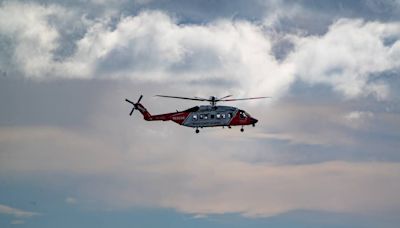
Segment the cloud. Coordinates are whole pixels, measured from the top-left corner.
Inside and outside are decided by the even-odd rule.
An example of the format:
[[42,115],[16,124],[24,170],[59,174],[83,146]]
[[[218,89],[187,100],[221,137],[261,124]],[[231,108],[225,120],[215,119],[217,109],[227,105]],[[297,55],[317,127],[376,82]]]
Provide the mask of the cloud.
[[384,0],[365,0],[365,3],[368,8],[374,12],[378,13],[389,14],[398,13],[400,9],[400,2],[396,0],[382,1]]
[[358,128],[366,126],[368,126],[368,122],[374,119],[374,115],[372,112],[366,111],[368,112],[360,111],[352,111],[345,115],[344,117],[349,125],[350,126],[354,126],[352,127]]
[[71,204],[77,204],[78,202],[78,200],[76,198],[72,197],[68,197],[65,199],[65,203],[73,205]]
[[263,122],[263,129],[258,132],[254,133],[254,137],[262,139],[272,139],[285,141],[295,145],[321,145],[328,146],[353,145],[357,143],[355,135],[349,134],[347,127],[348,123],[347,119],[343,117],[348,111],[343,107],[334,102],[324,101],[319,103],[316,101],[305,101],[301,99],[293,101],[280,101],[268,108],[268,115],[256,114],[257,118],[259,115],[259,121]]
[[[49,24],[49,17],[57,15],[61,17],[67,13],[62,8],[53,5],[49,6],[42,6],[34,3],[2,2],[0,10],[0,32],[6,40],[12,50],[7,50],[13,61],[11,66],[16,67],[17,72],[21,71],[36,77],[42,75],[44,71],[52,72],[56,63],[52,58],[52,53],[58,46],[57,41],[59,34],[55,28]],[[12,73],[16,73],[5,64],[2,68]]]
[[207,218],[207,215],[201,214],[196,214],[191,217],[194,219],[202,219]]
[[[255,20],[220,18],[197,24],[184,22],[180,17],[163,10],[139,10],[133,15],[119,13],[88,15],[69,5],[11,2],[2,2],[0,10],[0,31],[2,44],[1,68],[13,77],[15,72],[30,80],[22,80],[25,85],[12,87],[6,85],[4,96],[13,95],[12,105],[1,114],[6,117],[0,128],[0,176],[26,176],[33,178],[49,172],[55,177],[40,181],[50,184],[61,182],[59,177],[67,175],[77,198],[103,202],[106,207],[130,207],[137,206],[170,208],[195,215],[206,215],[212,213],[240,213],[247,216],[271,216],[300,209],[355,213],[381,213],[400,210],[398,197],[400,173],[399,157],[397,152],[399,119],[397,113],[382,113],[379,104],[385,106],[391,97],[390,85],[385,76],[388,72],[396,75],[399,69],[400,49],[398,22],[378,22],[360,19],[337,19],[324,29],[312,34],[296,30],[277,29],[274,25],[285,27],[283,17],[293,20],[305,9],[296,7],[286,14],[282,10],[265,19]],[[249,130],[244,135],[233,129],[222,132],[218,129],[203,129],[207,133],[192,137],[192,130],[171,124],[142,122],[140,117],[134,116],[133,125],[127,124],[129,108],[123,101],[123,97],[141,94],[154,94],[159,91],[198,95],[213,94],[217,91],[234,91],[234,95],[269,95],[280,101],[269,107],[242,105],[259,120],[261,128]],[[301,97],[289,104],[285,103],[299,82],[306,84],[312,98],[304,102]],[[153,112],[170,110],[172,105],[180,108],[187,104],[153,101],[145,96],[146,106]],[[328,88],[348,99],[340,103],[332,94],[320,99],[320,87],[324,90]],[[286,42],[287,50],[278,59],[275,49],[281,38]],[[65,203],[76,203],[76,197],[67,197]],[[106,5],[104,1],[96,1],[95,5]],[[371,103],[372,95],[378,99]],[[355,104],[348,101],[357,98]],[[67,86],[66,81],[75,82]],[[22,95],[15,95],[20,90]]]
[[364,118],[372,118],[373,116],[374,115],[370,112],[354,111],[349,113],[344,117],[347,119],[351,121],[352,120],[358,120]]
[[245,21],[232,22],[227,20],[221,20],[205,25],[179,25],[170,17],[164,13],[156,11],[147,11],[133,17],[122,18],[115,29],[111,30],[102,23],[92,27],[82,40],[78,41],[78,49],[73,59],[78,59],[81,67],[87,69],[79,72],[87,72],[87,76],[95,75],[99,77],[122,77],[137,80],[160,81],[175,81],[181,83],[188,83],[200,80],[224,80],[233,82],[224,85],[237,85],[233,87],[240,93],[251,90],[253,94],[268,91],[270,95],[278,96],[284,92],[293,79],[290,65],[281,66],[271,54],[271,43],[263,34],[261,27]]
[[[110,21],[106,18],[91,23],[88,27],[84,37],[76,41],[76,50],[74,54],[60,61],[54,60],[54,52],[57,48],[60,34],[50,25],[49,16],[57,17],[64,12],[61,8],[21,4],[6,4],[1,8],[3,17],[13,18],[17,16],[18,9],[25,9],[33,14],[32,19],[23,18],[14,22],[13,28],[22,28],[10,31],[5,28],[1,31],[7,35],[16,34],[15,47],[13,59],[26,77],[39,78],[70,77],[89,78],[97,77],[102,78],[130,78],[136,80],[171,80],[184,83],[199,80],[213,79],[240,82],[241,86],[236,88],[240,94],[251,88],[256,93],[268,90],[270,95],[279,96],[288,86],[293,79],[291,72],[291,66],[280,66],[271,54],[271,42],[264,35],[260,26],[244,21],[233,22],[226,20],[221,20],[205,25],[180,25],[165,13],[158,11],[144,11],[135,16],[122,17],[114,28],[109,25]],[[24,30],[28,30],[31,36],[25,37]],[[29,49],[36,52],[30,54]],[[28,48],[35,46],[35,49]]]
[[[236,90],[238,95],[266,94],[278,98],[286,93],[295,80],[300,80],[314,85],[320,83],[329,85],[336,91],[349,98],[372,95],[380,99],[387,99],[389,95],[389,87],[379,74],[389,71],[398,71],[400,51],[399,33],[400,23],[365,22],[359,19],[341,19],[330,26],[328,33],[318,36],[284,33],[280,37],[289,41],[294,46],[285,59],[278,61],[273,53],[276,37],[266,29],[265,24],[243,20],[220,19],[204,24],[183,24],[162,11],[143,11],[134,16],[121,16],[116,20],[109,16],[101,16],[94,20],[75,13],[70,13],[70,9],[56,5],[43,6],[35,3],[11,3],[7,2],[2,4],[0,15],[4,20],[0,25],[0,32],[11,40],[13,50],[7,50],[12,62],[3,68],[10,72],[14,66],[27,77],[39,79],[64,77],[69,78],[126,78],[134,80],[161,81],[175,81],[183,84],[190,83],[196,89],[197,84],[202,90],[208,86],[192,82],[205,81],[220,81],[226,90]],[[52,23],[62,18],[72,22],[78,20],[84,22],[77,24],[85,32],[69,41],[73,43],[71,53],[57,60],[57,54],[61,50],[65,34],[61,34],[66,23]],[[21,17],[17,16],[21,10],[28,12]],[[9,18],[14,18],[11,23],[7,22]]]
[[7,206],[7,205],[0,204],[0,214],[4,214],[11,215],[18,218],[27,218],[35,216],[40,214],[35,212],[26,211],[19,209]]
[[[198,214],[240,213],[247,216],[271,216],[294,210],[303,209],[353,213],[381,213],[392,210],[399,210],[398,192],[400,188],[400,164],[393,162],[355,162],[333,161],[314,164],[292,165],[283,165],[267,163],[254,163],[233,159],[234,152],[229,147],[221,145],[208,145],[195,139],[188,138],[186,142],[181,142],[182,136],[178,131],[174,133],[176,139],[159,135],[157,147],[149,138],[154,135],[149,126],[142,129],[141,125],[136,125],[140,134],[119,139],[120,144],[110,138],[112,134],[107,134],[107,140],[77,132],[60,129],[33,129],[29,131],[22,129],[6,130],[7,134],[1,134],[2,143],[6,149],[1,160],[1,175],[34,175],[49,172],[53,174],[70,175],[78,180],[74,183],[78,195],[83,198],[102,202],[109,208],[119,208],[138,206],[172,208],[185,213]],[[176,150],[176,145],[179,141],[182,148],[191,147],[191,150]],[[48,184],[57,183],[59,178],[51,179]],[[25,146],[21,147],[18,139],[23,138]],[[128,146],[121,145],[121,140],[129,142]],[[78,181],[81,177],[92,181]],[[159,133],[164,130],[157,128]]]
[[12,220],[11,223],[12,225],[16,225],[23,224],[26,222],[23,220]]
[[[400,23],[394,23],[364,22],[362,20],[342,19],[331,25],[328,32],[324,35],[320,37],[315,36],[296,38],[296,51],[292,52],[289,60],[295,63],[296,69],[295,71],[301,80],[312,84],[319,83],[331,85],[333,89],[345,95],[345,97],[352,98],[360,96],[374,95],[379,99],[383,99],[387,98],[389,91],[387,85],[383,80],[379,80],[379,74],[387,71],[398,70],[399,66],[397,58],[400,33]],[[384,40],[391,38],[396,41],[390,45],[385,45]]]
[[[399,66],[399,23],[364,22],[358,19],[341,19],[331,25],[328,32],[320,36],[308,36],[289,34],[285,36],[294,46],[287,58],[278,62],[273,53],[273,46],[276,41],[271,33],[264,31],[263,25],[243,20],[234,21],[222,19],[201,25],[189,24],[181,24],[163,11],[143,11],[134,16],[121,16],[114,26],[110,17],[105,17],[86,21],[83,26],[86,26],[84,35],[75,41],[74,53],[59,60],[55,59],[56,50],[60,47],[61,35],[53,18],[65,17],[70,21],[79,16],[68,12],[68,9],[56,5],[44,6],[36,4],[11,3],[7,2],[2,4],[0,15],[4,19],[0,27],[0,32],[12,38],[15,44],[14,51],[11,57],[26,77],[41,78],[68,77],[87,78],[129,78],[135,80],[160,81],[172,80],[183,84],[199,81],[222,81],[226,89],[235,89],[239,95],[267,94],[277,98],[286,93],[296,79],[312,84],[327,84],[347,98],[353,98],[372,94],[381,100],[388,97],[389,89],[385,81],[380,79],[378,75],[383,72],[397,70]],[[21,10],[30,12],[9,23],[7,18],[11,18]],[[392,40],[391,44],[385,44],[386,40]],[[196,83],[190,85],[196,90]],[[204,90],[204,85],[198,84]]]
[[374,179],[382,175],[386,177],[392,172],[399,168],[398,164],[380,164],[366,163],[356,164],[337,162],[332,162],[312,165],[290,166],[278,166],[250,165],[238,162],[224,162],[218,165],[213,162],[206,165],[210,170],[202,175],[194,175],[185,191],[177,191],[180,193],[164,200],[164,206],[173,205],[181,211],[195,213],[215,213],[240,212],[250,216],[269,216],[297,209],[321,210],[341,212],[364,213],[372,213],[395,208],[396,203],[391,202],[395,197],[395,192],[400,186],[392,186],[384,190],[387,198],[376,200],[382,189],[373,187]]

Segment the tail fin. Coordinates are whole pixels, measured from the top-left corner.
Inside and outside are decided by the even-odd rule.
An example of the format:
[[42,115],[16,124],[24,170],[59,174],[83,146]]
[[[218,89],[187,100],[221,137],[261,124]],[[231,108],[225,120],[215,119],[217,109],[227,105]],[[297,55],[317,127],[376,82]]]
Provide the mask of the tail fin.
[[136,103],[135,103],[127,99],[124,100],[133,105],[133,107],[129,115],[132,115],[133,111],[136,109],[140,111],[143,116],[145,120],[152,120],[152,116],[142,104],[140,104],[141,98],[142,100],[143,95],[142,94]]
[[152,116],[142,104],[138,103],[137,103],[135,108],[140,111],[140,112],[143,116],[145,120],[152,120]]

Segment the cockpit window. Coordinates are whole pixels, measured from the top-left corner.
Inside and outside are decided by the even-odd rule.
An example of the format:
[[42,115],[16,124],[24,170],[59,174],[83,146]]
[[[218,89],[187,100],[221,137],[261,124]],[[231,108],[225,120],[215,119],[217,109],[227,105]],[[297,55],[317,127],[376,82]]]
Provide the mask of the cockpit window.
[[241,119],[245,119],[247,116],[245,112],[241,110],[240,113],[239,111],[240,117]]

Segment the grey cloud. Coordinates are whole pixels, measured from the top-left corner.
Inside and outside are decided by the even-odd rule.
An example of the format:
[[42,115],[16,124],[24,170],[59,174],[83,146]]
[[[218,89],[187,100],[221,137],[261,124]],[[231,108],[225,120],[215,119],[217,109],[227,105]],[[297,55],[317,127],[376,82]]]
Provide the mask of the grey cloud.
[[[224,19],[202,25],[180,24],[172,17],[162,11],[144,11],[134,16],[121,17],[112,27],[112,17],[101,17],[97,20],[88,20],[78,24],[78,29],[72,29],[71,34],[78,34],[75,42],[59,45],[63,36],[68,40],[68,33],[62,34],[49,23],[49,16],[57,18],[57,14],[68,15],[70,19],[78,17],[69,13],[68,9],[54,5],[47,7],[36,5],[13,4],[7,3],[2,13],[4,17],[12,15],[20,7],[31,11],[35,16],[28,27],[25,21],[17,20],[14,27],[2,24],[2,30],[5,34],[16,33],[13,62],[19,64],[19,71],[29,77],[42,78],[50,77],[109,78],[132,78],[138,80],[174,80],[195,81],[201,78],[237,81],[239,93],[251,95],[269,91],[271,96],[279,97],[286,93],[289,87],[297,77],[312,84],[323,83],[332,86],[333,90],[343,94],[347,99],[372,94],[379,99],[386,99],[389,93],[387,84],[382,80],[370,80],[372,74],[384,73],[386,71],[397,71],[399,54],[398,29],[399,23],[364,22],[363,20],[341,19],[331,25],[326,33],[320,36],[292,34],[274,36],[268,29],[270,25],[263,25],[242,20],[233,21]],[[22,32],[25,27],[38,36],[27,36]],[[289,16],[296,15],[298,10],[288,12]],[[37,49],[29,49],[33,45],[37,45]],[[369,48],[357,48],[361,46]]]
[[92,81],[82,80],[58,80],[44,83],[40,83],[29,80],[10,78],[0,78],[0,103],[3,107],[0,113],[0,126],[24,126],[45,125],[60,126],[83,127],[90,116],[93,104],[97,99],[101,99],[101,94],[109,91],[110,87],[109,82],[90,80]]
[[[249,216],[269,216],[301,208],[306,209],[361,213],[381,213],[386,210],[398,210],[397,193],[399,189],[397,175],[399,167],[398,163],[333,162],[293,166],[260,164],[254,164],[233,160],[229,156],[229,149],[216,145],[206,145],[214,150],[207,150],[194,139],[185,138],[179,133],[174,135],[178,140],[168,137],[170,130],[158,129],[151,134],[152,127],[135,126],[141,135],[131,135],[127,150],[121,151],[109,140],[110,136],[96,137],[74,131],[66,131],[62,129],[40,128],[26,129],[11,129],[2,133],[2,145],[7,144],[21,137],[28,143],[29,151],[35,150],[35,154],[31,153],[19,146],[19,150],[11,149],[17,145],[7,147],[6,156],[2,158],[2,175],[13,173],[17,175],[33,175],[37,172],[42,173],[50,172],[59,175],[67,174],[81,178],[90,178],[91,182],[84,182],[76,186],[78,197],[100,201],[112,207],[149,206],[156,207],[173,208],[186,213],[200,213],[205,214],[239,212]],[[147,137],[158,137],[158,146],[162,146],[163,150],[156,146],[152,146]],[[183,150],[176,150],[176,146],[171,145],[179,142]],[[57,179],[50,179],[48,184],[57,183]],[[387,186],[383,190],[375,186]],[[188,146],[192,146],[192,150],[187,150]],[[107,129],[101,126],[100,130]]]
[[166,11],[179,18],[182,23],[192,23],[196,24],[207,23],[220,18],[235,18],[253,21],[259,21],[270,15],[279,14],[280,29],[290,30],[301,29],[311,34],[321,33],[322,31],[326,31],[326,27],[334,21],[340,18],[363,18],[367,20],[395,21],[399,19],[398,12],[400,8],[398,1],[394,0],[385,1],[381,0],[331,1],[326,0],[322,1],[304,1],[282,0],[260,1],[261,0],[243,1],[239,0],[229,1],[208,1],[192,0],[188,1],[178,0],[164,0],[156,1],[148,0],[126,1],[104,1],[100,0],[86,1],[77,0],[73,1],[50,1],[46,0],[28,1],[21,2],[35,2],[49,4],[58,4],[72,8],[78,11],[83,9],[89,17],[97,17],[100,15],[111,15],[117,11],[125,15],[134,15],[143,10],[159,10]]
[[[108,12],[106,3],[60,2],[56,3],[23,5],[40,16],[22,22],[14,21],[14,28],[4,22],[0,31],[9,37],[0,42],[2,70],[6,73],[0,80],[0,103],[3,107],[0,112],[1,177],[14,175],[30,177],[50,173],[55,176],[49,183],[57,183],[62,175],[70,175],[79,180],[73,184],[78,199],[92,198],[116,207],[147,206],[172,208],[189,213],[216,213],[237,212],[252,216],[274,215],[301,208],[345,212],[381,213],[388,210],[398,212],[399,170],[399,119],[398,88],[399,33],[395,15],[387,20],[378,15],[366,16],[369,5],[356,12],[361,1],[331,3],[278,1],[273,4],[234,2],[209,2],[196,10],[188,3],[164,1],[130,3],[114,1]],[[189,96],[232,95],[271,95],[274,99],[260,103],[238,103],[234,105],[245,109],[261,121],[256,128],[248,128],[243,135],[236,129],[204,129],[200,135],[194,135],[193,130],[170,123],[145,122],[140,115],[128,116],[131,107],[124,102],[124,98],[136,99],[141,94],[145,95],[143,102],[152,114],[184,109],[197,104],[180,101],[154,99],[150,96],[158,93]],[[16,61],[12,57],[19,45],[30,48],[35,45],[41,52]],[[349,69],[361,74],[357,78],[341,77],[347,80],[336,82],[332,76],[344,74]],[[339,86],[354,82],[362,82],[351,86],[360,93],[348,94]],[[346,62],[338,52],[338,45],[355,60]],[[379,87],[390,91],[384,100],[376,99]],[[77,9],[80,4],[93,10],[86,15]],[[32,31],[35,35],[27,38],[21,35],[23,30]],[[346,37],[354,32],[362,32],[362,36]],[[382,60],[385,64],[371,64],[371,60]],[[349,19],[333,22],[344,15]],[[236,16],[234,11],[247,7]],[[44,28],[42,33],[30,28]],[[338,43],[328,42],[333,36]],[[14,29],[15,37],[6,29]],[[29,70],[39,69],[39,75]],[[186,4],[173,10],[179,3]],[[96,6],[103,9],[96,13]],[[2,10],[3,15],[12,12]],[[36,61],[44,65],[38,68]]]
[[39,213],[28,211],[23,210],[15,208],[2,204],[0,204],[0,214],[5,214],[14,216],[18,218],[27,218],[39,215]]
[[[77,80],[41,82],[23,80],[29,90],[22,92],[35,99],[29,100],[33,108],[26,110],[26,118],[32,117],[30,121],[15,117],[14,124],[1,127],[0,137],[1,145],[1,176],[13,175],[29,177],[50,173],[56,178],[47,180],[51,184],[58,183],[60,175],[68,175],[75,182],[72,194],[80,199],[90,199],[103,203],[108,207],[146,206],[172,208],[188,213],[216,213],[239,212],[249,216],[268,216],[302,208],[306,209],[361,213],[380,213],[384,210],[398,210],[395,206],[398,186],[389,184],[398,182],[396,158],[382,152],[382,148],[373,147],[362,153],[355,151],[358,147],[349,147],[340,141],[340,137],[351,134],[356,143],[367,143],[356,137],[358,133],[344,126],[345,114],[355,110],[338,105],[326,104],[324,100],[312,106],[305,101],[293,100],[294,104],[284,100],[274,105],[262,107],[236,103],[261,120],[258,128],[248,128],[243,135],[237,129],[204,129],[200,135],[195,135],[191,129],[167,122],[145,122],[138,113],[129,118],[130,105],[123,101],[125,97],[134,99],[144,92],[143,104],[153,113],[161,113],[189,107],[194,103],[180,101],[153,99],[150,95],[174,91],[178,94],[190,94],[190,90],[178,85],[128,81],[87,81]],[[52,108],[65,110],[55,104],[39,105],[43,112],[34,107],[47,95],[56,100],[61,97],[74,114],[70,121],[76,121],[77,127],[71,122],[63,125],[57,123],[70,116],[72,112],[60,112],[58,117],[48,117],[48,122],[39,120],[34,115],[50,115]],[[257,137],[257,132],[268,133],[272,130],[289,135],[288,140],[297,140],[297,144],[279,143],[278,139]],[[317,145],[308,145],[309,141],[303,139],[304,135],[324,143],[337,143],[333,146]],[[374,180],[383,178],[379,185],[388,185],[386,189],[376,189]],[[396,137],[385,143],[388,148],[395,148]],[[335,198],[351,203],[342,205],[328,199]],[[386,156],[381,162],[376,162],[378,156]],[[11,116],[22,111],[11,109]],[[372,133],[367,129],[360,128],[367,134]],[[30,91],[41,91],[38,96]],[[320,193],[317,197],[311,188]],[[285,192],[277,186],[285,186]],[[301,185],[297,179],[305,180]],[[386,195],[382,199],[376,195]],[[371,144],[361,147],[367,149]],[[16,86],[13,90],[22,90]],[[342,186],[338,190],[333,186]],[[380,121],[377,126],[384,126]]]
[[[240,142],[243,135],[235,129],[227,131],[218,129],[207,131],[218,142],[225,142],[231,145],[227,148],[233,155],[250,162],[295,163],[305,163],[335,160],[355,161],[360,160],[365,161],[377,159],[383,161],[399,161],[400,157],[396,150],[398,142],[398,126],[396,122],[400,106],[391,101],[380,102],[371,98],[344,101],[339,97],[334,98],[324,86],[320,91],[314,87],[307,87],[277,101],[273,99],[254,105],[241,102],[234,105],[245,109],[262,123],[256,129],[250,128],[246,135],[253,141]],[[136,100],[140,94],[144,94],[144,103],[150,112],[154,114],[186,109],[198,103],[152,98],[156,94],[174,94],[206,97],[212,94],[219,96],[230,94],[237,95],[234,90],[220,90],[230,85],[223,81],[221,87],[211,87],[206,83],[195,83],[189,87],[176,83],[147,83],[123,80],[54,80],[46,83],[22,79],[1,79],[1,103],[8,105],[1,113],[1,126],[6,127],[41,126],[97,131],[102,135],[115,134],[119,135],[121,129],[115,125],[117,120],[127,122],[129,127],[124,132],[136,129],[140,125],[144,131],[148,126],[152,129],[147,136],[152,140],[151,132],[155,133],[160,127],[166,130],[172,127],[182,133],[193,131],[190,129],[179,127],[171,123],[153,123],[143,122],[140,115],[134,117],[133,122],[127,115],[131,107],[122,100],[126,98]],[[372,117],[360,121],[346,118],[354,112],[371,113]],[[115,139],[117,144],[123,140],[122,146],[129,141],[125,134]],[[245,154],[241,152],[251,145],[253,149]],[[164,137],[172,132],[166,131]],[[384,147],[378,148],[383,143]]]

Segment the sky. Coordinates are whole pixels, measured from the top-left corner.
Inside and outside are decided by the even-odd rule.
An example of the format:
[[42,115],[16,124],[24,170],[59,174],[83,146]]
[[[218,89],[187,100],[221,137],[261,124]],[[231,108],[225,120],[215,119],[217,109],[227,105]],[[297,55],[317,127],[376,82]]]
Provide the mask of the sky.
[[[400,37],[400,0],[315,1],[262,0],[88,0],[0,0],[0,227],[323,227],[397,227],[400,222]],[[229,103],[248,112],[259,121],[255,127],[246,127],[242,134],[239,127],[202,129],[199,135],[194,130],[171,122],[146,122],[138,112],[129,117],[131,107],[124,99],[136,100],[143,94],[142,104],[153,114],[183,110],[200,104],[196,102],[155,98],[156,94],[205,97],[233,95],[233,97],[270,96],[269,100]]]

